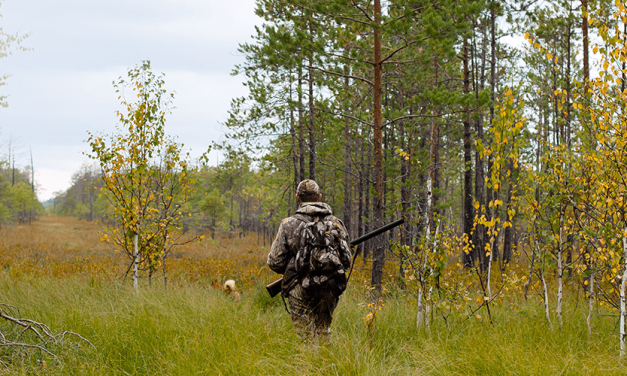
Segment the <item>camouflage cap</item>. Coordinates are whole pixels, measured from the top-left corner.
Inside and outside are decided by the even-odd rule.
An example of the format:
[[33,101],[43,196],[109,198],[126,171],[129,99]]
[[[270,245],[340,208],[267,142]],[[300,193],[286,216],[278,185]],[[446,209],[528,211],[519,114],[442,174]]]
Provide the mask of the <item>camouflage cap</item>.
[[300,197],[316,196],[320,195],[320,189],[318,185],[315,181],[310,179],[306,179],[299,183],[298,188],[297,186],[296,194]]

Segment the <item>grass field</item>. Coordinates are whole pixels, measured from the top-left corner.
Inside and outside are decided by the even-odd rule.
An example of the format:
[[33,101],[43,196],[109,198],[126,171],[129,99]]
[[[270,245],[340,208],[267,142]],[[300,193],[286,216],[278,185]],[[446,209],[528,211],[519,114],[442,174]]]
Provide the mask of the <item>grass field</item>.
[[[540,302],[532,300],[494,306],[494,324],[484,319],[451,317],[446,321],[436,317],[429,332],[415,332],[415,295],[391,287],[373,333],[362,320],[367,314],[365,289],[358,284],[352,285],[342,299],[335,317],[332,344],[321,346],[301,344],[294,334],[280,299],[270,300],[263,289],[264,278],[272,278],[272,274],[256,277],[248,269],[258,269],[266,249],[237,251],[237,241],[208,244],[205,249],[182,250],[177,260],[192,260],[173,264],[172,269],[181,271],[166,290],[160,283],[134,291],[128,282],[119,278],[118,268],[124,265],[123,260],[99,244],[90,224],[72,219],[48,217],[33,227],[6,229],[0,233],[3,269],[0,273],[0,302],[19,306],[21,315],[47,324],[56,332],[70,329],[88,338],[96,348],[71,338],[58,345],[50,345],[50,349],[59,356],[59,362],[37,351],[24,355],[2,349],[0,374],[35,375],[399,375],[627,375],[627,362],[619,359],[615,317],[597,316],[592,336],[587,334],[585,304],[574,297],[568,303],[563,327],[546,323]],[[212,286],[211,278],[189,277],[201,272],[191,270],[186,275],[183,270],[202,258],[205,265],[234,262],[242,270],[230,272],[250,277],[240,300],[234,300]],[[1,327],[4,333],[11,330],[4,322]],[[241,253],[246,261],[240,264],[237,259]],[[221,268],[212,269],[217,279]],[[46,226],[55,230],[47,233]]]

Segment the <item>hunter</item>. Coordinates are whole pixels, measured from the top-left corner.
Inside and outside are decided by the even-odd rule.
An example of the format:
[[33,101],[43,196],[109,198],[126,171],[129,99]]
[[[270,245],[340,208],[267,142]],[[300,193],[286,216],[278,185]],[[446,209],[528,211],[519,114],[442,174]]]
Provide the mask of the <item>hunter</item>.
[[340,296],[346,288],[347,274],[351,264],[352,255],[348,241],[348,234],[341,220],[332,215],[332,209],[328,204],[321,202],[322,197],[319,186],[314,180],[306,179],[297,186],[296,197],[299,206],[294,215],[283,220],[280,225],[267,260],[269,267],[275,272],[284,275],[281,287],[281,295],[288,300],[291,319],[298,334],[304,342],[313,342],[324,341],[328,344],[333,312],[337,306]]

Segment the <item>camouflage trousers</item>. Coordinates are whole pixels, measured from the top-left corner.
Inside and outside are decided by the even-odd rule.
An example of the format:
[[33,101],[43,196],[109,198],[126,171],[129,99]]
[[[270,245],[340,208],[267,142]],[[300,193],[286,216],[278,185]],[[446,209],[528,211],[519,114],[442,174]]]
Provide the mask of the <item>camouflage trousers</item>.
[[307,293],[299,283],[289,292],[288,301],[291,313],[291,318],[297,333],[305,343],[330,343],[330,327],[332,320],[332,315],[338,303],[339,299],[329,291],[320,291],[313,294]]

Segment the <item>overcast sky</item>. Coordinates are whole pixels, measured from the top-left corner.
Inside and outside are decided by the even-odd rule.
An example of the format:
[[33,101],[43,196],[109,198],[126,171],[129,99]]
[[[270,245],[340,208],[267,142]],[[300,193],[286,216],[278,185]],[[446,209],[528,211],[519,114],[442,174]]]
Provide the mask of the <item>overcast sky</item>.
[[12,138],[17,146],[17,165],[24,166],[30,163],[29,149],[32,149],[40,200],[47,200],[56,191],[68,189],[72,174],[88,159],[81,153],[87,150],[87,130],[111,133],[116,125],[115,111],[120,108],[112,82],[143,60],[151,60],[153,71],[165,73],[167,89],[176,92],[174,104],[176,108],[168,120],[166,131],[192,150],[192,155],[198,155],[223,136],[222,122],[226,119],[231,98],[247,94],[241,78],[229,76],[232,68],[244,59],[237,52],[238,44],[250,41],[256,24],[261,22],[254,14],[254,0],[3,0],[0,23],[6,33],[31,33],[22,45],[34,49],[28,52],[19,52],[0,60],[0,75],[11,74],[7,86],[0,88],[0,95],[8,95],[9,108],[0,108],[0,154],[6,157],[8,140]]

